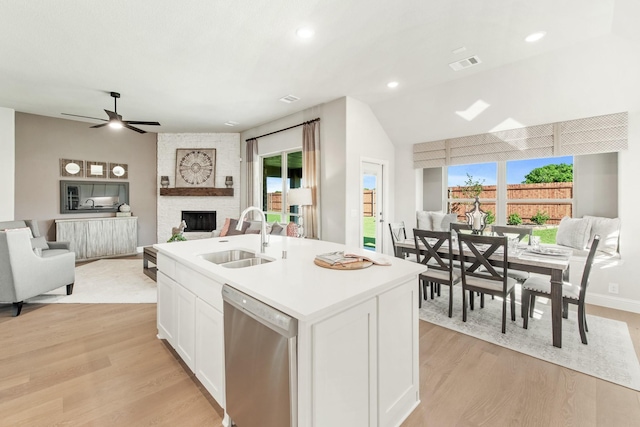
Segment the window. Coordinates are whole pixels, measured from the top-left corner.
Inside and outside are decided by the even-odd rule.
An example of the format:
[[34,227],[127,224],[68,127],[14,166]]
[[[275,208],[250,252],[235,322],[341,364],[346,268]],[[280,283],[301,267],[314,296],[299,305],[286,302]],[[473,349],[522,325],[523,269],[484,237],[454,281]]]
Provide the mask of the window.
[[275,221],[287,223],[291,221],[297,222],[298,212],[298,206],[292,206],[290,210],[287,204],[286,195],[289,189],[301,187],[302,173],[302,151],[291,151],[268,155],[262,157],[262,207],[267,217],[267,220],[271,222]]
[[540,225],[550,224],[557,225],[564,216],[573,217],[573,156],[560,157],[511,161],[506,162],[506,222],[513,215],[520,217],[524,223],[532,223]]
[[471,208],[476,196],[479,198],[482,210],[495,216],[497,194],[496,190],[497,178],[497,163],[484,163],[480,164],[474,164],[453,166],[447,167],[447,196],[448,212],[457,213],[458,217],[458,221],[466,222],[465,212]]
[[565,216],[573,217],[575,211],[573,186],[574,176],[573,166],[574,162],[573,155],[562,157],[520,160],[452,166],[447,168],[447,199],[448,211],[457,213],[459,221],[466,222],[465,212],[469,210],[475,197],[478,195],[482,210],[488,213],[487,224],[532,224],[538,226],[534,231],[534,235],[542,235],[544,243],[555,243],[555,234],[557,230],[554,226]]

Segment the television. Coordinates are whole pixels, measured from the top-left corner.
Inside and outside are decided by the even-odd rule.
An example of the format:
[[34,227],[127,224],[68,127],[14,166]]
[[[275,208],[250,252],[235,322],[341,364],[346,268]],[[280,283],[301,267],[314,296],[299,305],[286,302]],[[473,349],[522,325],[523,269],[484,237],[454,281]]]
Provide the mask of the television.
[[129,182],[82,181],[72,181],[60,180],[60,211],[62,214],[77,213],[86,213],[117,212],[120,205],[124,203],[129,204]]

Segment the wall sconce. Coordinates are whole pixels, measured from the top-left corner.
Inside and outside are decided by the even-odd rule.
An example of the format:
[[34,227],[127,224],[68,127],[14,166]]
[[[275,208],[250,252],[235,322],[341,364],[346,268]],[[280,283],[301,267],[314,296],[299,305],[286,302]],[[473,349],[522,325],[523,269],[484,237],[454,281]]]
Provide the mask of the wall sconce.
[[471,226],[472,234],[481,234],[486,226],[486,221],[487,213],[486,213],[480,209],[480,203],[478,198],[476,196],[473,209],[465,214],[467,218],[467,223]]
[[227,188],[231,188],[233,185],[233,177],[231,176],[226,176],[225,180],[225,184]]
[[160,182],[162,187],[164,188],[168,188],[170,183],[169,178],[168,176],[161,176],[161,178]]

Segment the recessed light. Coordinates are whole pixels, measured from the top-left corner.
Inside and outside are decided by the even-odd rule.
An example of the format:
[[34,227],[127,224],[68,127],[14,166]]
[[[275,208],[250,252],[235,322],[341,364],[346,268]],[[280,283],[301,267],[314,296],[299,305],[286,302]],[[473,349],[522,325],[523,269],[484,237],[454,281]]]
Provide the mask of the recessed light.
[[537,42],[538,41],[543,38],[546,34],[546,32],[542,31],[538,32],[536,32],[529,35],[525,38],[525,41],[531,43]]
[[232,127],[237,125],[240,123],[233,121],[228,121],[224,123],[224,124],[228,126],[232,126]]
[[301,38],[310,38],[314,35],[314,31],[312,28],[306,27],[300,27],[296,32],[297,36]]
[[396,81],[392,81],[387,84],[387,86],[390,88],[395,88],[400,84]]

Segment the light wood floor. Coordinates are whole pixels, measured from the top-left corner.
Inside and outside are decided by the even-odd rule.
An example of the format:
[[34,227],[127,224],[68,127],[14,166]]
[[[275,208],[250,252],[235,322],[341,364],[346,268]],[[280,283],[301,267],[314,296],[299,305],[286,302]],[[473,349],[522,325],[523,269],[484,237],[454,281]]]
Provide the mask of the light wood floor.
[[[53,425],[130,426],[168,425],[173,426],[218,426],[221,422],[222,411],[169,347],[156,338],[156,306],[152,304],[60,304],[26,305],[20,317],[12,318],[10,305],[0,303],[0,426],[49,426]],[[420,322],[421,404],[402,426],[640,426],[640,393],[424,322]],[[627,321],[638,353],[640,346],[640,315],[590,306],[589,313]]]

